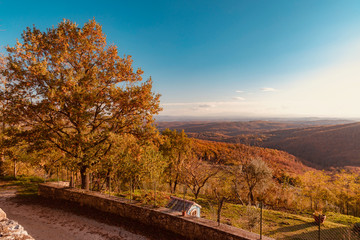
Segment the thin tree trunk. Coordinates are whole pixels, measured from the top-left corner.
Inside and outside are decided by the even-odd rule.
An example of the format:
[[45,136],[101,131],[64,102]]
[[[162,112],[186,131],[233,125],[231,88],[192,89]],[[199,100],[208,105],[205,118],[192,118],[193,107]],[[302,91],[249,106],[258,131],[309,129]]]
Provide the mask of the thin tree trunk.
[[13,170],[14,178],[18,177],[17,176],[17,162],[18,161],[14,160],[14,166]]
[[130,179],[130,203],[132,200],[132,187],[133,189],[132,179]]
[[197,199],[200,192],[200,187],[198,190],[194,192],[195,199]]
[[254,201],[254,198],[252,189],[249,189],[249,196],[248,194],[249,198],[249,205],[253,205]]
[[177,183],[177,182],[174,183],[173,191],[174,195],[176,193]]
[[[67,182],[69,179],[69,172],[67,167],[66,169],[66,178],[65,178]],[[70,186],[70,185],[69,184],[69,186]]]
[[1,151],[0,167],[0,176],[4,176],[5,174],[4,167],[5,157],[5,153],[3,149]]
[[111,178],[109,174],[108,181],[108,185],[109,193],[109,197],[111,194]]
[[242,205],[245,205],[239,193],[236,191],[235,193],[237,197],[240,201]]
[[217,221],[219,227],[220,225],[221,211],[222,209],[225,198],[226,197],[221,197],[221,198],[218,203],[217,216]]
[[156,207],[156,181],[154,181],[154,207]]
[[87,166],[83,166],[80,168],[81,182],[81,188],[88,191],[89,189],[89,173],[87,171]]
[[69,186],[72,188],[76,187],[75,186],[75,180],[74,173],[75,172],[71,171],[70,182]]
[[172,195],[173,192],[172,181],[170,178],[169,183],[170,192]]
[[177,175],[174,182],[172,194],[173,192],[175,194],[178,182],[178,177],[179,179],[178,173]]
[[358,202],[356,199],[355,206],[355,214],[354,214],[357,218],[358,214]]
[[92,184],[93,186],[92,181],[92,174],[89,173],[89,190],[92,191],[92,186],[93,188]]

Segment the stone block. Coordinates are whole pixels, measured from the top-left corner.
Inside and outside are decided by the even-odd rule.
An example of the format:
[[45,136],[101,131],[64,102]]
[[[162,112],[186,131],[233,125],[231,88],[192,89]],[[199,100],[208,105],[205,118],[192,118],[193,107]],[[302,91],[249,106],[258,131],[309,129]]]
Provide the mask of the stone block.
[[7,218],[6,214],[0,207],[0,221],[1,221]]

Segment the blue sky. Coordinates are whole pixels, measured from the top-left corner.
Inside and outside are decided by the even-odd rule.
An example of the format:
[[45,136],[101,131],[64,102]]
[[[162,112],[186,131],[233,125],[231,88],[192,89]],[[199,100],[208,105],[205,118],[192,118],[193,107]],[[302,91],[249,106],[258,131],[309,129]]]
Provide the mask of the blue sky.
[[76,1],[0,1],[0,46],[13,45],[26,27],[34,25],[43,30],[57,24],[64,18],[74,21],[80,25],[94,17],[103,27],[108,43],[117,45],[121,54],[132,55],[135,66],[143,68],[145,78],[151,76],[154,82],[154,90],[162,95],[161,102],[164,110],[160,115],[179,116],[218,117],[360,117],[360,109],[357,105],[360,101],[360,40],[360,1],[339,1],[332,0],[320,1],[293,0],[253,1],[249,0],[223,1]]

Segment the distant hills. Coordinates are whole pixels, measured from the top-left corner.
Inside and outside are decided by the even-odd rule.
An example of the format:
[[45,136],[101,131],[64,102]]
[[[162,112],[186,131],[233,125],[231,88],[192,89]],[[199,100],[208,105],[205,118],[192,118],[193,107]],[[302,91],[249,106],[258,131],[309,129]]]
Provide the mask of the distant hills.
[[325,168],[331,167],[360,166],[360,123],[351,123],[332,126],[322,126],[306,128],[275,131],[268,133],[260,144],[262,146],[282,150],[292,154],[300,158]]
[[341,167],[348,166],[360,166],[360,122],[355,123],[347,120],[317,120],[313,121],[264,121],[210,122],[204,121],[182,122],[159,122],[157,127],[161,130],[167,128],[180,130],[184,129],[188,136],[200,139],[222,142],[238,143],[242,143],[285,151],[301,159],[307,165],[319,168]]

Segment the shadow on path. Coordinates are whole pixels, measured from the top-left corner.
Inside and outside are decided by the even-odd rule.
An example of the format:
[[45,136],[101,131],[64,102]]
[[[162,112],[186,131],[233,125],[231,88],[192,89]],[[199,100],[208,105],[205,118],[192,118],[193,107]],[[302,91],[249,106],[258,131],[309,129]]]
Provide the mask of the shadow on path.
[[[54,200],[45,198],[35,195],[17,195],[17,196],[9,198],[7,200],[19,206],[25,205],[30,206],[37,206],[49,211],[55,209],[72,214],[73,214],[97,221],[108,225],[118,227],[126,230],[134,234],[144,236],[149,239],[154,240],[166,240],[170,239],[175,240],[186,239],[183,237],[175,234],[171,232],[162,230],[162,229],[151,226],[145,225],[141,223],[128,219],[119,216],[114,214],[107,213],[84,206],[71,202],[62,200]],[[112,239],[105,236],[104,235],[104,239]]]

